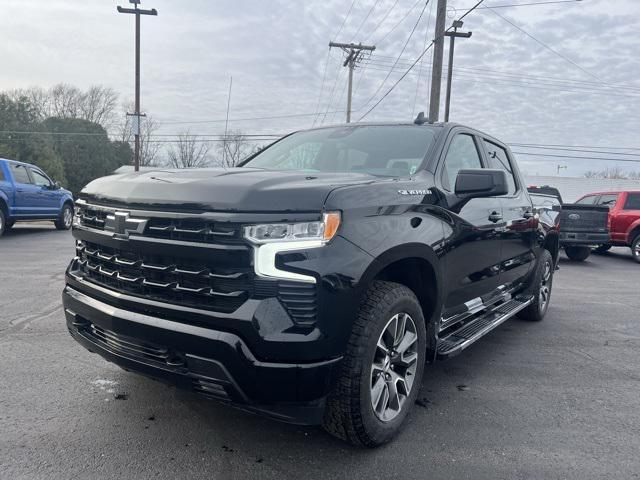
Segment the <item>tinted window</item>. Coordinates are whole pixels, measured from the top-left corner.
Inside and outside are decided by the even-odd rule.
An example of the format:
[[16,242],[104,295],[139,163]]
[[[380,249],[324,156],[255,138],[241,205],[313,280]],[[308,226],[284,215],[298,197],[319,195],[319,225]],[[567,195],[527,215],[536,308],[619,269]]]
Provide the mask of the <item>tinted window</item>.
[[598,197],[594,195],[595,196],[587,196],[577,201],[576,204],[583,204],[587,205],[595,204],[596,200]]
[[39,186],[44,186],[48,187],[52,185],[49,179],[40,172],[34,169],[31,169],[31,173],[35,184]]
[[458,172],[463,169],[482,168],[479,154],[474,140],[472,136],[467,134],[458,134],[453,139],[449,147],[445,160],[444,168],[442,174],[442,182],[444,187],[451,191],[453,191]]
[[273,170],[301,170],[309,172],[360,172],[383,176],[409,176],[417,170],[423,161],[435,137],[436,130],[431,127],[398,125],[400,126],[354,126],[326,128],[295,133],[270,146],[242,166]]
[[617,201],[618,195],[616,194],[613,194],[609,195],[602,195],[598,201],[598,205],[608,206],[611,209],[615,206]]
[[12,169],[13,176],[16,183],[26,184],[30,184],[31,180],[29,176],[25,167],[21,165],[14,165]]
[[487,154],[489,164],[489,168],[505,170],[506,174],[509,190],[508,194],[513,195],[516,191],[516,183],[511,164],[505,149],[491,142],[485,140],[484,143]]
[[0,165],[0,181],[4,181],[5,179],[3,169],[1,163]]
[[626,210],[640,210],[640,193],[630,193],[627,195],[627,199],[624,208]]

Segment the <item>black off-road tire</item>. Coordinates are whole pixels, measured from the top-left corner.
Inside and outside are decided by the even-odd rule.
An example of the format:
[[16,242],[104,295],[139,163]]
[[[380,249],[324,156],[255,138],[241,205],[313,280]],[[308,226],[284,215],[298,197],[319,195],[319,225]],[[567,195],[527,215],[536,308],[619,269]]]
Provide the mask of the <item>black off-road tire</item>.
[[600,245],[593,250],[593,253],[600,254],[602,254],[608,252],[612,247],[612,245],[608,244],[603,244],[605,245]]
[[73,220],[73,208],[71,204],[68,203],[63,206],[58,219],[54,221],[54,224],[57,230],[68,230],[71,228]]
[[575,246],[565,246],[565,252],[568,258],[573,261],[583,261],[587,259],[591,254],[591,250],[589,247]]
[[[375,281],[366,293],[354,322],[346,353],[343,360],[339,377],[333,391],[328,397],[323,426],[329,433],[354,444],[369,447],[376,447],[389,441],[399,432],[411,409],[420,390],[425,361],[426,339],[425,321],[419,301],[410,289],[400,284],[386,281]],[[397,416],[388,421],[381,421],[372,407],[372,365],[374,357],[379,351],[377,345],[382,333],[395,315],[402,312],[408,314],[413,320],[416,328],[418,356],[413,384]]]
[[640,263],[640,234],[635,237],[631,244],[631,252],[633,257],[636,261]]
[[527,307],[517,315],[521,318],[530,321],[542,321],[546,314],[550,303],[553,283],[553,277],[555,269],[553,258],[550,252],[544,250],[541,254],[537,266],[530,292],[534,297],[532,304]]

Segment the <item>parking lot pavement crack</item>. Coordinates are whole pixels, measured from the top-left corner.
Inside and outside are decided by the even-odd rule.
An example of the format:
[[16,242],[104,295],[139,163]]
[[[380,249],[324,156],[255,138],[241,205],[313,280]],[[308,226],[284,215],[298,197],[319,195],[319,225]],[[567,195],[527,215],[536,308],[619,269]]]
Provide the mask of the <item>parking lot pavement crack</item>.
[[18,317],[13,319],[8,322],[8,326],[4,329],[0,329],[0,338],[22,330],[28,326],[34,321],[43,320],[60,311],[62,307],[58,301],[49,305],[39,312],[33,313],[23,317]]

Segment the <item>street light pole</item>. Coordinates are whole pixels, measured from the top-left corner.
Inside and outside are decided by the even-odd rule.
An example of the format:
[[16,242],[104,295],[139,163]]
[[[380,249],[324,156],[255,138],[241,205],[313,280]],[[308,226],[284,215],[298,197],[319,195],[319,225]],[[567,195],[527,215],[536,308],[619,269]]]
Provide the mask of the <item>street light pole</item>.
[[139,8],[140,0],[129,0],[130,4],[134,4],[134,8],[125,8],[118,6],[117,9],[118,13],[135,14],[135,111],[133,115],[134,121],[134,136],[135,140],[134,153],[134,170],[139,172],[140,160],[140,117],[142,116],[140,110],[140,15],[146,15],[157,16],[157,9],[145,10]]
[[449,122],[450,105],[451,97],[454,51],[455,39],[456,37],[463,38],[470,38],[473,32],[458,32],[457,29],[463,27],[463,22],[459,20],[453,21],[453,32],[445,32],[444,35],[450,37],[449,55],[448,70],[447,87],[445,109],[445,122]]

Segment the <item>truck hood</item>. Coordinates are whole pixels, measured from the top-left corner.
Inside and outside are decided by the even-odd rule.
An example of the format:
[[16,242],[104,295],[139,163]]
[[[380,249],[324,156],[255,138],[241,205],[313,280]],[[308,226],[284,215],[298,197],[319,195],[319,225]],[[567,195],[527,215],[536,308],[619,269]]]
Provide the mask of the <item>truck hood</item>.
[[340,186],[354,185],[375,182],[377,177],[362,173],[308,173],[296,171],[277,171],[247,168],[208,168],[206,169],[159,170],[108,176],[92,181],[80,192],[80,198],[100,204],[152,210],[166,209],[171,210],[253,212],[320,212],[329,193]]

